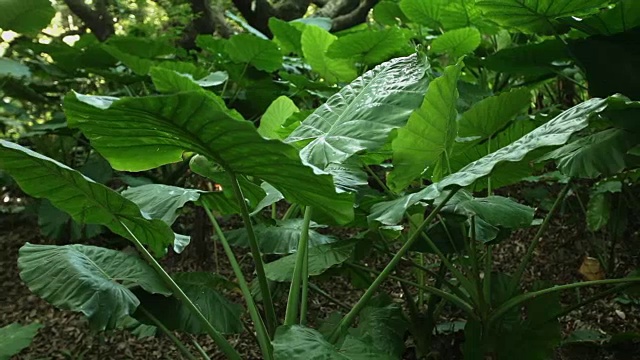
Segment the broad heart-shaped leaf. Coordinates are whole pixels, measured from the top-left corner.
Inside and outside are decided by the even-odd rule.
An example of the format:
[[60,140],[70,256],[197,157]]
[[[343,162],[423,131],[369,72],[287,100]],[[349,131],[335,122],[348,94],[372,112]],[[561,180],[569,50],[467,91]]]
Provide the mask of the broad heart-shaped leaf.
[[398,130],[398,136],[392,141],[394,169],[389,176],[388,181],[391,188],[396,191],[403,189],[412,181],[423,173],[426,167],[436,166],[445,166],[457,134],[457,116],[456,105],[458,96],[457,83],[462,66],[462,62],[445,68],[443,75],[435,80],[430,84],[421,107],[412,113],[406,125]]
[[265,182],[263,182],[260,186],[265,193],[265,197],[256,205],[253,211],[250,215],[253,216],[259,213],[263,209],[276,203],[285,197],[275,188],[271,185]]
[[551,74],[562,69],[561,67],[555,65],[554,62],[571,59],[566,45],[559,40],[554,39],[545,41],[538,43],[532,43],[524,45],[502,49],[496,53],[489,56],[482,61],[483,65],[492,70],[511,74],[537,76]]
[[115,233],[128,239],[132,240],[130,232],[144,244],[148,245],[158,257],[165,253],[167,246],[173,242],[174,236],[170,228],[163,221],[144,218],[139,209],[135,204],[104,185],[96,183],[75,170],[42,155],[13,143],[0,140],[0,168],[12,176],[25,193],[38,198],[46,198],[56,207],[70,214],[75,221],[80,223],[97,224],[106,226]]
[[453,58],[457,58],[463,55],[473,52],[481,43],[481,33],[475,28],[467,27],[448,31],[446,32],[435,39],[432,43],[430,49],[435,53],[445,53],[450,54]]
[[275,140],[266,140],[259,135],[253,125],[228,110],[221,99],[202,92],[187,92],[171,95],[121,99],[71,94],[66,97],[64,105],[70,126],[77,127],[92,141],[92,145],[118,170],[139,171],[182,160],[182,154],[186,151],[191,151],[205,156],[233,173],[256,177],[269,183],[281,192],[290,201],[313,207],[319,212],[340,223],[347,223],[353,219],[353,196],[344,193],[337,194],[330,175],[317,175],[308,167],[303,165],[295,148]]
[[284,54],[295,53],[302,56],[302,50],[301,41],[302,31],[295,26],[288,22],[281,20],[276,17],[270,17],[268,25],[274,37],[273,41],[280,45],[281,50]]
[[256,36],[248,34],[239,34],[230,38],[225,48],[232,61],[242,63],[246,63],[266,72],[273,72],[281,67],[283,58],[279,48],[275,43],[269,40],[262,39]]
[[612,0],[478,0],[477,5],[487,17],[499,24],[508,27],[512,27],[521,31],[532,33],[539,32],[552,32],[554,29],[554,20],[561,17],[565,17],[581,15],[597,11],[599,7],[607,5]]
[[[254,226],[259,248],[262,254],[290,254],[297,251],[299,241],[303,225],[303,219],[290,219],[292,220],[277,221],[276,226],[268,226],[261,224]],[[249,247],[249,243],[246,228],[232,230],[226,233],[227,239],[231,245]],[[313,223],[309,232],[309,248],[338,241],[336,238],[321,234],[312,229],[320,227]]]
[[431,1],[413,0],[401,0],[399,4],[400,8],[406,17],[416,23],[433,27],[437,27],[439,24],[440,15],[442,7],[446,4],[446,0],[435,0]]
[[410,21],[403,12],[400,7],[398,3],[392,0],[384,0],[375,5],[372,12],[372,16],[375,21],[383,25],[390,25],[388,26],[398,25],[399,22],[406,23]]
[[18,265],[21,278],[31,291],[56,307],[82,313],[89,318],[91,325],[97,330],[112,329],[123,318],[134,313],[140,302],[130,289],[139,287],[150,293],[166,295],[171,294],[153,269],[137,256],[103,248],[76,244],[62,246],[26,244],[19,251]]
[[365,150],[376,150],[384,145],[392,129],[402,126],[411,113],[421,102],[428,83],[426,75],[429,65],[421,55],[415,54],[408,57],[394,59],[382,64],[367,72],[330,98],[305,120],[286,140],[288,142],[311,141],[301,150],[300,154],[304,162],[322,170],[333,163],[340,164],[358,152]]
[[508,124],[513,118],[530,105],[531,99],[531,93],[529,89],[523,88],[483,99],[474,105],[462,115],[458,122],[458,137],[463,138],[467,138],[478,137],[478,140],[484,140],[494,135]]
[[2,0],[0,3],[0,27],[5,31],[11,30],[20,33],[34,35],[38,33],[44,28],[49,25],[56,12],[49,0]]
[[572,134],[587,127],[590,118],[606,109],[608,101],[604,99],[593,98],[565,111],[550,121],[514,142],[469,164],[458,171],[445,177],[439,182],[431,185],[418,192],[390,201],[375,204],[372,208],[372,212],[369,216],[369,220],[375,220],[388,225],[394,225],[401,221],[405,211],[410,207],[420,202],[433,200],[440,196],[445,189],[453,187],[465,187],[490,174],[497,165],[508,162],[520,162],[530,153],[538,149],[549,146],[556,146],[565,144]]
[[[355,242],[351,241],[340,241],[342,242],[330,243],[321,245],[308,249],[308,270],[309,276],[314,276],[319,275],[331,267],[342,263],[348,259],[351,255],[355,246]],[[283,282],[287,282],[291,281],[292,276],[296,261],[297,254],[291,254],[269,263],[265,264],[265,270],[267,278],[274,281]]]
[[274,100],[267,109],[260,120],[260,124],[258,128],[258,133],[268,139],[277,139],[281,140],[285,137],[283,134],[285,130],[283,126],[286,121],[290,116],[299,111],[299,109],[291,99],[285,96],[281,96]]
[[398,28],[390,28],[385,30],[375,31],[368,30],[343,36],[339,38],[330,45],[327,51],[327,56],[334,58],[345,58],[356,59],[368,65],[376,65],[399,53],[402,49],[407,47],[408,43],[403,31]]
[[612,128],[584,137],[551,152],[539,160],[547,160],[554,159],[562,173],[572,177],[591,178],[595,178],[601,175],[608,176],[615,175],[627,167],[629,155],[626,153],[638,143],[638,134],[620,129]]
[[321,333],[313,329],[298,325],[291,326],[282,326],[277,329],[274,340],[272,342],[274,349],[274,356],[275,360],[364,360],[368,359],[385,360],[398,359],[386,354],[381,353],[371,345],[365,343],[361,340],[348,334],[342,345],[339,349],[325,339]]
[[190,72],[183,72],[177,66],[176,69],[168,64],[172,64],[172,62],[162,66],[155,66],[150,68],[149,73],[156,88],[159,92],[167,93],[194,90],[200,90],[204,87],[209,87],[219,85],[228,80],[228,73],[219,71],[206,75],[194,77]]
[[[175,273],[172,277],[185,293],[195,304],[214,327],[223,334],[239,333],[243,331],[241,317],[243,310],[242,306],[231,302],[219,292],[227,280],[213,274],[204,272]],[[174,297],[166,297],[139,291],[136,293],[143,307],[163,323],[168,329],[181,331],[196,334],[202,334],[206,333],[201,321],[193,315],[190,310]],[[139,311],[134,314],[139,320],[150,325],[155,324]]]
[[13,323],[0,328],[0,360],[9,360],[12,356],[17,354],[21,351],[29,346],[39,330],[42,326],[40,323],[30,323],[32,324],[22,326],[16,323]]
[[572,21],[570,24],[574,27],[590,35],[611,35],[632,29],[640,25],[640,2],[633,0],[622,0],[615,3],[615,7],[602,11],[595,15],[579,21]]
[[334,84],[338,82],[349,82],[357,77],[356,71],[351,61],[343,59],[334,59],[327,56],[328,47],[338,38],[327,31],[317,26],[306,26],[302,32],[301,43],[303,55],[305,60],[311,67],[316,72],[330,84]]
[[474,0],[432,0],[428,1],[418,0],[401,0],[400,6],[405,15],[414,22],[434,28],[442,28],[449,30],[466,27],[474,26],[484,31],[488,31],[492,30],[493,24],[484,17],[483,17]]

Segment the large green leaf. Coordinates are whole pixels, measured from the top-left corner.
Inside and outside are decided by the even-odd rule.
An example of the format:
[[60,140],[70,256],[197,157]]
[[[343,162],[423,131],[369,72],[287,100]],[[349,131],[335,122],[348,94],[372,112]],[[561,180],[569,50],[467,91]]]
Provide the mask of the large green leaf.
[[301,42],[302,50],[305,60],[312,68],[316,72],[326,80],[330,85],[339,82],[347,82],[356,78],[357,74],[352,62],[344,59],[334,59],[327,56],[327,51],[330,45],[338,38],[327,31],[317,26],[306,26],[302,33]]
[[345,194],[336,194],[331,177],[327,175],[317,175],[308,167],[303,165],[295,148],[275,140],[266,140],[259,135],[253,125],[227,109],[221,99],[201,92],[188,92],[172,95],[122,99],[71,94],[65,98],[65,109],[70,126],[77,127],[92,141],[92,145],[117,169],[132,171],[146,170],[165,164],[181,161],[184,151],[192,151],[202,155],[222,166],[225,170],[262,179],[277,188],[288,200],[305,205],[312,205],[319,212],[341,223],[350,222],[353,216],[352,196]]
[[516,163],[522,161],[530,153],[543,147],[562,145],[567,142],[572,134],[583,129],[588,126],[590,118],[606,109],[608,103],[607,99],[600,99],[594,98],[577,105],[570,109],[565,111],[550,121],[514,142],[469,164],[458,171],[427,187],[420,191],[391,201],[379,203],[374,205],[369,219],[378,221],[387,224],[397,224],[402,218],[408,208],[422,201],[429,201],[437,198],[446,189],[452,187],[465,187],[490,174],[498,164],[511,162]]
[[628,157],[627,152],[636,145],[638,144],[638,134],[620,129],[613,128],[598,132],[577,140],[551,152],[539,160],[545,160],[554,159],[562,173],[572,177],[595,178],[601,175],[608,176],[615,175],[627,167]]
[[372,11],[372,16],[375,21],[383,25],[390,25],[388,26],[397,25],[399,21],[404,23],[409,22],[408,19],[403,12],[398,3],[392,0],[384,0],[375,5]]
[[[355,243],[351,241],[344,241],[340,242],[324,244],[308,249],[308,272],[309,276],[314,276],[319,275],[331,267],[342,263],[348,259],[353,251]],[[265,268],[266,276],[271,280],[281,282],[287,282],[291,280],[296,261],[297,254],[291,254],[269,263],[265,264]]]
[[462,66],[461,62],[446,68],[443,75],[430,84],[421,107],[412,113],[406,125],[398,130],[398,136],[392,141],[394,169],[388,177],[388,183],[393,190],[401,190],[421,174],[428,167],[446,166],[449,157],[457,134],[457,115],[456,106],[458,94],[456,86]]
[[473,52],[481,43],[481,34],[476,28],[470,27],[466,27],[445,32],[445,33],[435,39],[432,43],[430,49],[435,53],[445,53],[450,54],[453,58],[457,58],[463,55]]
[[13,323],[0,328],[0,360],[9,360],[12,356],[17,354],[21,351],[29,346],[39,330],[42,326],[40,323],[30,323],[32,324],[22,326],[16,323]]
[[141,210],[152,218],[161,220],[171,226],[178,217],[178,210],[183,207],[187,202],[194,202],[198,200],[202,191],[194,189],[188,189],[172,186],[160,184],[151,184],[134,187],[131,187],[125,190],[120,194],[137,204]]
[[[218,291],[227,286],[228,280],[211,273],[201,272],[189,272],[187,273],[177,273],[172,276],[174,280],[214,327],[220,332],[224,334],[240,333],[244,330],[241,318],[243,311],[242,306],[231,302]],[[158,319],[170,330],[177,330],[195,334],[205,334],[206,330],[199,319],[193,316],[193,312],[174,297],[166,297],[140,292],[136,292],[143,307]],[[154,322],[147,318],[144,313],[137,311],[135,317],[153,326]]]
[[[290,254],[297,251],[299,240],[302,232],[303,224],[303,219],[290,219],[292,220],[277,221],[276,226],[268,226],[264,224],[259,224],[254,227],[260,251],[265,254]],[[309,246],[310,248],[325,244],[336,242],[336,238],[318,233],[314,228],[320,228],[317,224],[313,223],[309,232]],[[226,234],[227,238],[231,245],[249,247],[249,242],[246,228],[228,231]]]
[[32,35],[36,35],[44,28],[49,25],[56,12],[49,0],[2,0],[0,3],[0,28],[5,31],[11,30],[20,33]]
[[51,245],[37,245],[26,243],[19,251],[18,265],[21,278],[31,291],[56,307],[82,313],[88,317],[93,327],[99,330],[114,328],[120,320],[134,313],[140,302],[131,290],[137,287],[154,294],[170,295],[171,293],[165,286],[154,270],[141,259],[135,255],[98,247],[82,245],[55,246]]
[[400,0],[400,6],[405,15],[412,21],[436,29],[441,28],[448,30],[473,26],[485,31],[491,30],[492,25],[480,12],[476,5],[475,0],[432,0],[428,1],[420,0]]
[[442,7],[446,4],[446,0],[435,0],[431,1],[415,0],[401,0],[399,4],[401,10],[408,19],[416,23],[433,27],[437,27],[439,24],[440,15]]
[[167,246],[172,243],[174,236],[170,228],[160,220],[151,220],[143,217],[139,209],[135,204],[104,185],[96,183],[75,170],[42,155],[10,142],[0,140],[0,168],[9,173],[26,193],[38,198],[45,198],[58,208],[70,214],[76,222],[105,225],[116,234],[132,240],[131,232],[138,240],[147,245],[159,256],[165,253]]
[[274,348],[274,358],[277,360],[365,360],[369,359],[384,360],[391,360],[396,358],[380,352],[372,346],[353,336],[348,335],[342,345],[339,349],[327,341],[320,332],[313,329],[297,325],[291,326],[281,326],[276,331],[275,337],[272,343]]
[[290,23],[279,19],[275,17],[270,17],[268,25],[274,37],[273,41],[280,45],[282,52],[286,54],[291,53],[302,55],[302,50],[301,41],[302,31],[300,30]]
[[579,21],[571,22],[571,25],[591,35],[611,35],[629,30],[640,25],[640,2],[633,0],[621,0],[616,2],[614,7],[603,11],[595,15]]
[[260,125],[258,129],[259,134],[268,139],[277,139],[281,140],[286,137],[286,130],[283,125],[284,125],[287,119],[295,113],[299,112],[299,109],[291,99],[285,96],[281,96],[272,102],[263,115],[260,121]]
[[225,48],[232,61],[237,62],[250,64],[260,70],[272,72],[280,68],[282,64],[282,55],[277,45],[273,41],[262,39],[256,36],[248,34],[239,34],[232,37],[228,42]]
[[[400,306],[392,301],[388,296],[381,296],[372,300],[367,307],[364,308],[360,314],[358,326],[354,329],[349,329],[349,334],[360,341],[372,347],[378,352],[394,359],[400,359],[405,349],[404,340],[408,325]],[[344,349],[349,347],[347,340],[342,347]]]
[[407,48],[408,43],[403,31],[397,28],[390,28],[385,30],[375,31],[368,30],[343,36],[332,43],[327,50],[327,56],[334,58],[345,58],[356,59],[367,65],[376,65],[399,53],[403,48]]
[[517,115],[529,106],[531,101],[531,91],[525,88],[503,93],[499,95],[486,98],[473,105],[471,109],[463,113],[458,123],[458,136],[462,138],[473,138],[478,137],[478,140],[484,140],[495,135],[498,131],[502,129]]
[[557,62],[570,59],[569,53],[565,44],[561,40],[554,39],[545,41],[538,43],[534,43],[502,49],[496,53],[489,56],[482,61],[483,65],[492,70],[511,74],[536,76],[537,75],[553,74],[563,69],[554,63]]
[[31,73],[29,67],[17,61],[5,58],[0,58],[0,79],[5,77],[22,78],[31,78]]
[[323,170],[333,163],[340,164],[358,152],[365,150],[374,150],[380,148],[386,141],[392,129],[402,126],[413,110],[420,104],[427,84],[426,72],[429,66],[421,55],[416,54],[405,58],[398,58],[382,64],[367,72],[333,96],[304,121],[287,139],[288,142],[311,141],[301,151],[301,156],[306,163]]
[[508,27],[512,27],[521,31],[532,33],[539,32],[554,32],[554,27],[555,19],[562,17],[577,16],[586,14],[597,11],[599,7],[607,5],[612,0],[478,0],[477,5],[487,17],[499,24]]

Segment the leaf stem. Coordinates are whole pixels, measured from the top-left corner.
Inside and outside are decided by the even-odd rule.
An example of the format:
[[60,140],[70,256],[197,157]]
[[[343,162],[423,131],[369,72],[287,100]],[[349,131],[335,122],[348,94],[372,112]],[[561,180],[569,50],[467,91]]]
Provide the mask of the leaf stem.
[[223,353],[231,360],[242,360],[240,355],[231,345],[212,325],[199,309],[191,300],[157,261],[142,244],[126,225],[121,222],[120,224],[126,229],[135,245],[137,249],[145,260],[151,265],[168,287],[172,290],[173,294],[179,300],[191,311],[194,316],[200,320],[206,331],[212,339],[220,348]]
[[553,205],[531,242],[520,264],[513,277],[508,289],[508,294],[513,295],[521,281],[523,274],[533,257],[535,249],[547,228],[549,227],[551,219],[552,219],[566,196],[571,187],[571,179],[570,179],[557,197]]
[[176,346],[181,353],[189,360],[197,360],[195,356],[193,355],[182,341],[176,337],[174,333],[170,330],[158,319],[143,306],[141,304],[138,308],[147,318],[153,322],[155,326],[163,332]]
[[440,211],[459,189],[453,189],[448,195],[445,200],[440,203],[416,229],[416,230],[407,240],[383,270],[372,283],[351,310],[345,316],[336,327],[330,336],[328,341],[334,343],[347,328],[353,323],[360,312],[363,309],[382,283],[390,276],[393,270],[403,257],[409,250],[413,244],[423,232],[423,231],[432,221]]
[[257,338],[265,359],[273,359],[272,351],[269,334],[255,302],[241,268],[219,224],[207,206],[203,206],[212,224],[220,242],[223,246],[224,250],[231,265],[248,308],[250,316],[254,324]]
[[305,263],[305,259],[308,255],[307,248],[308,250],[309,230],[312,212],[312,207],[308,205],[305,209],[303,222],[297,252],[296,261],[292,278],[287,304],[285,316],[284,325],[294,325],[298,317],[297,315],[303,306],[306,310],[306,305],[302,305],[300,304],[301,290],[303,279]]
[[265,310],[265,315],[266,325],[269,336],[273,336],[277,323],[271,292],[269,287],[264,268],[262,257],[259,249],[257,239],[253,227],[246,201],[241,189],[236,175],[232,172],[228,172],[236,199],[240,207],[242,218],[247,232],[251,253],[254,260],[256,274],[261,292]]

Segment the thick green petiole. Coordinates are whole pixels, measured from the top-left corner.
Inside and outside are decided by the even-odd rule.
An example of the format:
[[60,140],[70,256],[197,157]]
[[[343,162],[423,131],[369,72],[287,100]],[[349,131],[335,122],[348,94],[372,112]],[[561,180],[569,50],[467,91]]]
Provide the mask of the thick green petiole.
[[[301,288],[303,284],[303,275],[305,275],[305,265],[309,265],[305,259],[308,255],[308,250],[309,230],[312,212],[312,207],[307,206],[305,210],[301,234],[298,246],[295,266],[290,288],[286,311],[284,325],[293,325],[296,323],[298,311],[301,311],[300,301],[301,295]],[[306,304],[302,304],[302,309],[306,309]]]

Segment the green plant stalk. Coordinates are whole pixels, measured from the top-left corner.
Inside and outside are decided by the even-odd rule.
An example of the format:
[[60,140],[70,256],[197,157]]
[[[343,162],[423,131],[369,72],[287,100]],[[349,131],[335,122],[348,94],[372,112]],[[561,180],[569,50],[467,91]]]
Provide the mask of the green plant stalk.
[[555,292],[590,286],[604,285],[619,284],[640,283],[640,277],[636,277],[634,278],[629,278],[611,279],[588,281],[555,286],[548,288],[523,294],[512,298],[501,305],[492,313],[488,319],[488,328],[503,315],[515,307],[519,306],[526,302],[538,297]]
[[184,292],[179,286],[148,251],[125,224],[120,223],[129,234],[137,249],[145,260],[150,264],[163,281],[172,291],[174,296],[185,305],[202,324],[204,326],[207,333],[220,348],[223,353],[231,360],[242,360],[241,356],[221,334],[216,330],[199,309]]
[[[426,285],[422,286],[415,282],[398,277],[390,274],[387,278],[395,280],[403,284],[411,286],[423,290],[428,293],[444,299],[457,306],[475,320],[479,320],[478,316],[475,313],[472,306],[463,300],[452,294],[444,291],[435,287]],[[381,272],[376,271],[367,267],[352,263],[345,263],[349,266],[369,272],[380,276]]]
[[478,261],[478,257],[476,243],[475,216],[472,216],[470,230],[471,236],[469,239],[469,254],[470,256],[473,279],[473,283],[475,283],[476,289],[478,296],[478,306],[481,314],[485,315],[488,311],[487,303],[486,303],[483,295],[482,286],[482,281],[480,277],[480,273]]
[[257,306],[254,300],[245,277],[239,264],[219,224],[208,207],[203,206],[212,224],[220,242],[222,245],[231,265],[248,308],[250,316],[254,324],[257,339],[265,359],[273,359],[270,337],[264,322],[261,317]]
[[285,213],[282,218],[283,222],[285,220],[287,220],[292,217],[295,211],[297,210],[298,206],[297,204],[291,204]]
[[273,336],[277,323],[273,301],[271,293],[266,276],[264,265],[250,216],[248,208],[237,178],[234,173],[228,172],[236,199],[240,207],[242,218],[247,232],[251,253],[254,260],[255,270],[262,296],[264,307],[266,326],[269,336]]
[[428,226],[440,211],[457,191],[457,189],[453,189],[449,194],[445,200],[441,202],[417,228],[411,236],[403,245],[396,254],[368,288],[351,310],[342,319],[329,337],[330,342],[334,343],[347,328],[352,325],[358,315],[373,296],[379,287],[391,274],[393,270],[401,260],[403,256],[407,253],[413,244],[422,233],[422,230]]
[[176,346],[181,353],[189,360],[196,360],[196,357],[193,355],[182,341],[176,337],[174,333],[170,330],[158,319],[145,308],[141,304],[138,308],[143,314],[153,322],[155,326],[163,332]]
[[[422,286],[426,285],[426,280],[425,273],[416,269],[417,282]],[[419,289],[418,294],[418,305],[421,309],[424,305],[424,291],[421,289]],[[420,265],[424,265],[424,258],[423,254],[418,253],[416,257],[417,263]]]
[[[426,336],[425,340],[427,348],[431,348],[432,339],[434,330],[436,325],[436,313],[435,311],[437,300],[435,296],[430,296],[428,301],[426,318],[425,331]],[[438,289],[441,289],[446,272],[446,267],[441,262],[440,266],[434,287]]]
[[531,242],[527,250],[523,259],[515,273],[510,284],[507,292],[509,295],[513,295],[521,281],[523,274],[533,257],[536,248],[545,231],[549,226],[551,221],[571,187],[571,179],[570,179],[557,197],[553,205]]
[[483,289],[483,294],[485,301],[487,305],[491,304],[491,279],[492,281],[491,274],[493,265],[492,246],[487,244],[486,248],[486,252],[484,260],[484,266]]
[[305,257],[307,256],[307,252],[309,236],[309,230],[312,212],[312,207],[308,205],[305,209],[304,216],[298,248],[294,270],[290,287],[285,316],[284,325],[294,325],[298,317],[297,315],[301,308],[300,303],[302,280],[304,273]]
[[198,342],[198,341],[192,338],[192,343],[194,346],[198,351],[204,360],[211,360],[207,353],[206,352]]
[[300,324],[305,326],[307,322],[308,300],[309,285],[308,264],[308,255],[309,251],[307,246],[304,250],[305,251],[303,268],[302,283],[301,299],[300,314]]
[[617,293],[623,290],[632,286],[631,284],[622,284],[609,289],[598,293],[586,299],[582,300],[577,303],[567,307],[558,312],[551,317],[556,318],[562,317],[573,311],[586,305],[593,302],[615,293]]

